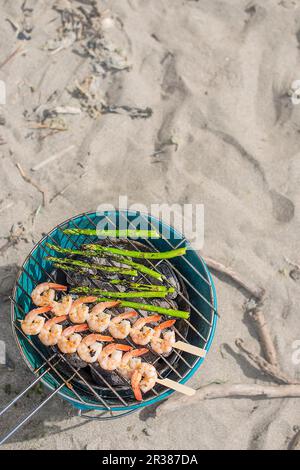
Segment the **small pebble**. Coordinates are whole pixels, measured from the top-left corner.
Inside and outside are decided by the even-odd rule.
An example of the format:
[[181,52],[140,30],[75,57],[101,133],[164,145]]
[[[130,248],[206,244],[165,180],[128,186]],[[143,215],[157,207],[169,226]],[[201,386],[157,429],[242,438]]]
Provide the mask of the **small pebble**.
[[300,279],[300,270],[298,268],[294,268],[296,269],[291,270],[289,274],[291,278],[295,281],[299,281]]

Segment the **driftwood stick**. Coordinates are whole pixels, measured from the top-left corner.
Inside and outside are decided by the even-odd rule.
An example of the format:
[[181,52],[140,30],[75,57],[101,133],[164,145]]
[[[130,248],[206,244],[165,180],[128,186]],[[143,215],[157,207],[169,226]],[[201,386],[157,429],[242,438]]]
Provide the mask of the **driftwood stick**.
[[75,184],[77,184],[81,179],[87,175],[87,172],[84,172],[76,179],[71,182],[67,185],[61,190],[54,195],[50,200],[49,202],[52,203],[58,196],[62,196],[69,188]]
[[276,366],[271,364],[263,358],[249,350],[244,344],[244,341],[241,339],[237,339],[235,343],[242,353],[246,356],[248,360],[259,368],[262,372],[270,377],[274,380],[279,383],[290,384],[300,384],[296,381],[288,377]]
[[23,45],[20,45],[9,55],[7,57],[1,64],[0,62],[0,69],[2,68],[11,60],[21,51],[23,50]]
[[258,309],[253,310],[248,312],[249,316],[251,317],[255,324],[259,337],[259,338],[265,359],[271,364],[278,367],[277,353],[264,315],[262,311]]
[[259,301],[262,300],[265,293],[265,290],[261,288],[250,285],[250,283],[243,281],[232,269],[227,267],[221,263],[216,261],[211,258],[207,256],[202,255],[203,258],[208,267],[215,271],[225,275],[235,282],[239,286],[245,290],[253,297]]
[[189,405],[197,404],[202,400],[224,398],[263,398],[267,399],[284,398],[296,398],[300,397],[300,384],[280,385],[242,384],[209,384],[198,389],[195,395],[187,400],[186,397],[174,398],[166,401],[157,408],[157,415],[159,416],[166,412],[175,411]]
[[21,176],[24,180],[26,182],[30,184],[34,187],[42,194],[43,198],[43,206],[45,206],[46,207],[48,202],[48,198],[46,190],[44,189],[38,184],[34,181],[25,173],[23,169],[19,163],[16,164]]

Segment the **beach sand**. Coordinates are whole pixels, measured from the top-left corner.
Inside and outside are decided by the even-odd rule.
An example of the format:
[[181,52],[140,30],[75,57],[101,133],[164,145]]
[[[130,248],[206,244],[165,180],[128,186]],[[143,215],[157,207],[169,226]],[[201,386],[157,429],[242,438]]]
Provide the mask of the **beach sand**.
[[[84,109],[81,114],[61,116],[68,128],[49,136],[50,131],[29,128],[36,119],[35,107],[55,105],[81,107],[70,91],[91,73],[92,60],[73,51],[76,44],[53,54],[42,47],[56,35],[60,22],[60,14],[51,8],[52,1],[35,1],[32,19],[34,26],[30,40],[16,40],[16,33],[7,18],[20,22],[22,0],[2,0],[0,9],[0,79],[6,83],[7,99],[1,110],[6,122],[0,129],[0,135],[6,143],[0,146],[0,232],[2,246],[6,244],[12,225],[15,231],[24,226],[23,237],[0,251],[1,308],[0,339],[6,341],[10,367],[1,366],[1,407],[33,380],[22,360],[11,333],[9,295],[17,270],[34,244],[49,230],[64,219],[107,203],[117,205],[119,195],[127,195],[130,203],[203,203],[205,208],[205,241],[202,252],[235,270],[244,279],[267,290],[263,309],[276,344],[281,368],[294,379],[300,378],[300,366],[292,363],[293,341],[300,339],[300,282],[291,278],[285,257],[299,263],[300,106],[293,105],[287,94],[293,81],[300,78],[300,1],[250,0],[163,0],[150,2],[146,0],[97,1],[102,10],[111,9],[115,21],[106,34],[126,55],[131,69],[110,74],[99,85],[109,105],[151,108],[154,114],[147,119],[132,119],[126,114],[105,114],[93,120]],[[104,423],[79,419],[74,409],[56,397],[4,445],[4,449],[287,449],[300,424],[300,408],[298,399],[257,400],[245,399],[223,399],[201,402],[159,418],[151,407],[120,420]],[[220,316],[213,345],[202,367],[190,383],[196,387],[216,381],[231,383],[271,383],[238,354],[234,340],[240,337],[259,354],[260,348],[256,333],[244,311],[245,293],[223,277],[215,276]],[[36,389],[2,420],[1,433],[43,399]],[[17,163],[39,185],[47,190],[48,206],[42,207],[42,193],[21,178]],[[65,153],[35,171],[34,166],[66,149]],[[5,64],[5,59],[19,47],[23,47]]]

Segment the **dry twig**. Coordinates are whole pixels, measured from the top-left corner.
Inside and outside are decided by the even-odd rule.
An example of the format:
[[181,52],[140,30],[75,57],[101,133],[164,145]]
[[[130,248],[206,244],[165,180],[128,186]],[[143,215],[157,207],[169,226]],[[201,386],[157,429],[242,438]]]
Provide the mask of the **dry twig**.
[[1,63],[0,64],[0,69],[2,68],[11,60],[21,51],[23,51],[23,45],[20,45]]
[[228,277],[245,290],[253,297],[259,301],[262,300],[265,293],[265,290],[261,288],[250,285],[249,283],[242,280],[232,269],[227,267],[221,263],[218,262],[209,257],[202,255],[203,258],[208,267],[218,272],[227,276]]
[[198,389],[196,394],[188,400],[184,397],[171,399],[164,402],[157,408],[157,415],[160,415],[166,412],[175,411],[184,407],[199,403],[199,401],[208,399],[229,398],[235,398],[239,397],[244,398],[262,398],[266,399],[283,398],[296,398],[300,397],[300,384],[280,385],[241,384],[209,384]]
[[265,374],[271,377],[275,381],[279,383],[289,384],[293,384],[300,383],[288,377],[276,366],[271,364],[263,358],[249,350],[244,344],[244,341],[241,339],[237,339],[235,343],[240,350],[247,358],[250,362],[254,364]]
[[83,177],[87,175],[87,172],[84,172],[76,179],[71,182],[61,190],[57,193],[50,199],[50,203],[52,203],[58,196],[62,196],[69,188],[80,181]]
[[33,167],[32,168],[33,171],[36,171],[40,169],[53,161],[58,158],[62,157],[67,153],[72,150],[76,148],[75,147],[74,145],[71,145],[63,149],[55,154],[52,155],[46,159],[39,163]]
[[34,129],[38,130],[49,129],[55,131],[64,131],[68,130],[68,129],[65,123],[60,122],[56,122],[50,121],[51,122],[39,123],[33,123],[28,126],[29,129]]
[[260,309],[255,309],[248,312],[249,316],[253,319],[259,336],[259,338],[265,359],[271,364],[278,367],[277,354],[270,332],[263,313]]
[[34,187],[42,194],[43,198],[43,206],[46,207],[48,203],[48,198],[47,191],[44,189],[37,183],[30,178],[24,171],[19,163],[16,164],[21,176],[24,180],[26,182],[30,184]]
[[14,201],[13,203],[12,201],[8,203],[4,206],[0,208],[0,213],[1,213],[7,210],[14,205]]

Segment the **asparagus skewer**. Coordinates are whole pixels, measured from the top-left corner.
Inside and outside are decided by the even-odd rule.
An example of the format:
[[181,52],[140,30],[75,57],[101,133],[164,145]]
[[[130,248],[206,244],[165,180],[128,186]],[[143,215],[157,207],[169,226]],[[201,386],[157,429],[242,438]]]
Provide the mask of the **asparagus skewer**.
[[63,233],[70,235],[80,235],[99,236],[97,237],[103,236],[121,238],[129,238],[127,237],[136,238],[159,238],[159,233],[155,230],[143,230],[135,229],[137,230],[130,229],[124,230],[96,229],[88,229],[72,228],[67,229],[63,229]]
[[148,291],[140,292],[142,291],[133,292],[135,291],[129,292],[124,292],[108,291],[97,288],[83,287],[74,287],[76,288],[71,288],[70,293],[75,294],[97,295],[104,296],[104,295],[109,298],[115,298],[119,299],[128,298],[162,298],[166,297],[167,292],[156,292]]
[[97,256],[106,258],[111,256],[114,260],[126,265],[133,267],[136,270],[145,274],[147,274],[156,279],[161,280],[165,277],[160,273],[155,271],[141,264],[135,262],[129,259],[122,256],[111,254],[104,253],[100,252],[97,253],[93,251],[77,250],[70,249],[57,246],[52,244],[46,243],[48,247],[60,253],[79,255],[89,257],[93,257]]
[[109,247],[103,246],[99,244],[85,244],[84,246],[87,250],[91,250],[97,252],[111,253],[114,254],[128,257],[132,258],[149,259],[169,259],[180,256],[184,255],[186,252],[186,247],[176,249],[168,251],[162,252],[143,252],[131,250],[127,250],[113,247]]
[[68,264],[85,268],[94,269],[101,271],[102,271],[115,274],[115,273],[132,276],[137,276],[137,272],[138,271],[125,268],[116,267],[112,266],[106,266],[94,264],[87,263],[79,260],[70,259],[66,258],[60,258],[49,256],[45,258],[48,260],[60,264],[62,268],[63,267]]

